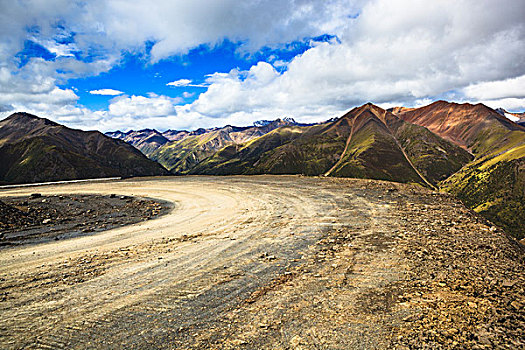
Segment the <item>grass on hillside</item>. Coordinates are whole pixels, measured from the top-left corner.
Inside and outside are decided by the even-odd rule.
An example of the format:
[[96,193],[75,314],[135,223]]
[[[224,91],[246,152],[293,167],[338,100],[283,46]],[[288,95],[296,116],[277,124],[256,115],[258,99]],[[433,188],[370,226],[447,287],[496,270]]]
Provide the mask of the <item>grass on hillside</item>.
[[[508,233],[519,239],[525,238],[525,157],[505,159],[505,155],[501,155],[499,161],[493,158],[486,161],[477,161],[469,165],[442,183],[442,188],[454,194],[468,206],[502,228]],[[514,156],[521,153],[516,150],[507,152]]]

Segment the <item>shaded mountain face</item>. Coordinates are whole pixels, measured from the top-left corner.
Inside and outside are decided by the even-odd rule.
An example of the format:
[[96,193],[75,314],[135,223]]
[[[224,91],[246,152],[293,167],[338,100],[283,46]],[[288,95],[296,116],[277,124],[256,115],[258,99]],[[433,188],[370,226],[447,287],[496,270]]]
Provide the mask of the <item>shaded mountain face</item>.
[[400,181],[396,178],[405,179],[400,182],[421,182],[434,185],[439,181],[449,176],[471,160],[469,153],[433,134],[426,129],[401,120],[391,113],[374,105],[368,104],[350,112],[343,118],[351,121],[352,130],[347,143],[347,148],[339,163],[334,166],[333,175],[338,176],[348,176],[347,170],[358,168],[350,172],[365,172],[365,177],[381,178],[380,173],[384,171],[386,180]]
[[233,144],[222,149],[211,156],[201,161],[187,172],[191,174],[298,174],[336,176],[378,179],[402,182],[414,182],[429,186],[457,171],[472,158],[467,152],[433,134],[424,128],[402,121],[391,113],[371,104],[367,104],[351,111],[342,117],[322,124],[307,126],[287,126],[276,129],[263,136],[242,144]]
[[278,119],[270,122],[266,121],[251,127],[237,127],[229,125],[221,128],[199,129],[187,134],[184,138],[165,144],[150,155],[150,158],[157,161],[175,174],[187,174],[196,165],[203,160],[211,156],[224,147],[244,143],[264,135],[271,131],[284,126],[296,125],[300,125],[290,118],[285,119]]
[[68,128],[49,120],[25,113],[16,113],[0,122],[0,183],[25,183],[120,176],[133,176],[164,175],[168,172],[160,165],[148,159],[135,148],[122,141],[110,138],[97,131],[87,132]]
[[428,128],[437,134],[474,153],[475,159],[456,173],[441,183],[443,188],[459,197],[466,205],[503,227],[508,232],[519,238],[525,237],[525,128],[515,123],[502,114],[483,105],[459,104],[439,101],[430,105],[410,111],[403,112],[398,114],[400,118]]

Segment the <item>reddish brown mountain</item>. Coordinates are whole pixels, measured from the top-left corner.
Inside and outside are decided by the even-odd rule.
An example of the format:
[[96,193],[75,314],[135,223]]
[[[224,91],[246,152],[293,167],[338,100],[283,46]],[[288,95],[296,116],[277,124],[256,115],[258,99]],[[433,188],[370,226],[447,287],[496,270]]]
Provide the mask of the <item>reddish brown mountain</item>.
[[243,144],[226,147],[193,166],[189,171],[190,174],[300,174],[367,178],[406,182],[417,182],[431,186],[453,173],[470,160],[470,156],[466,151],[435,135],[423,127],[405,122],[386,110],[372,104],[367,104],[352,110],[340,118],[316,125],[303,127],[299,126],[282,127],[254,140]]
[[468,103],[462,104],[452,103],[444,101],[437,101],[427,106],[415,109],[397,111],[397,116],[406,121],[425,127],[436,134],[468,150],[476,155],[484,154],[494,149],[500,147],[499,143],[505,142],[504,137],[515,131],[525,131],[525,128],[511,121],[494,110],[482,104],[473,105]]
[[504,112],[499,112],[481,104],[461,104],[439,101],[430,105],[409,111],[401,111],[398,116],[407,121],[420,125],[466,149],[475,155],[475,160],[441,183],[441,187],[456,195],[468,206],[505,228],[510,233],[521,239],[525,236],[525,128],[508,119]]

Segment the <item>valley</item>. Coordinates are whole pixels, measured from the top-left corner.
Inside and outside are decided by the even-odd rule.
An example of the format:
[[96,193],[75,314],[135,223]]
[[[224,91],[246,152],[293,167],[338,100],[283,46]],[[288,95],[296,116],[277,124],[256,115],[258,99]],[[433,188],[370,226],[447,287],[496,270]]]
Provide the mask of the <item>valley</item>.
[[[33,245],[24,245],[0,250],[0,347],[7,349],[24,348],[84,349],[139,348],[161,349],[316,348],[421,348],[422,344],[430,348],[519,348],[525,344],[523,327],[525,284],[523,247],[452,197],[415,185],[359,179],[264,175],[212,177],[201,176],[146,178],[98,183],[80,183],[38,187],[43,196],[91,194],[148,197],[173,203],[174,210],[158,218],[87,236]],[[0,190],[0,197],[29,195],[35,191],[31,187]]]
[[371,103],[356,107],[340,117],[316,124],[305,125],[286,118],[247,127],[231,127],[200,129],[192,132],[167,130],[166,137],[176,135],[177,140],[159,145],[152,141],[160,134],[154,130],[116,132],[106,134],[129,142],[176,175],[224,175],[289,174],[377,179],[405,183],[417,183],[428,188],[439,189],[454,194],[469,207],[503,228],[518,239],[525,239],[525,169],[524,165],[525,147],[525,128],[520,122],[522,114],[512,114],[502,109],[494,110],[482,104],[456,103],[444,101],[436,101],[426,106],[415,108],[396,107],[386,110]]
[[525,0],[500,1],[270,0],[223,1],[17,0],[0,2],[0,350],[151,350],[437,350],[525,350],[525,59]]

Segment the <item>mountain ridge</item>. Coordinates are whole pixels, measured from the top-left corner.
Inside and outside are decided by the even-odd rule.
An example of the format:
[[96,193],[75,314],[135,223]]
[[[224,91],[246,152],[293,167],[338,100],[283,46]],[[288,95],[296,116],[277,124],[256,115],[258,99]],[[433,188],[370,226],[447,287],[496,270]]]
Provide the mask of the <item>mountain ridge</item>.
[[[432,139],[430,132],[422,128],[408,125],[389,112],[371,104],[367,104],[353,109],[341,117],[331,121],[306,127],[291,126],[277,129],[261,137],[244,144],[226,147],[193,168],[187,173],[197,174],[286,174],[323,175],[366,178],[405,182],[416,182],[431,186],[431,181],[436,182],[435,178],[429,181],[421,174],[427,165],[420,162],[418,168],[411,163],[412,158],[416,161],[421,152],[429,153],[427,149],[412,147],[410,156],[405,154],[404,147],[400,144],[406,141],[407,128],[417,134],[427,134],[428,143],[435,145],[437,138]],[[440,141],[446,143],[445,148],[459,160],[453,164],[447,159],[446,173],[450,175],[470,160],[467,153],[448,143]],[[439,153],[433,152],[432,158],[437,161]],[[394,129],[400,133],[396,136]],[[400,143],[396,138],[401,137]]]
[[122,141],[110,138],[97,131],[83,131],[69,128],[44,118],[37,117],[28,113],[19,112],[11,115],[0,122],[0,183],[26,183],[117,176],[125,177],[132,176],[157,175],[164,175],[168,173],[163,167],[148,159],[135,148]]
[[[273,121],[263,120],[253,126],[241,127],[229,125],[192,131],[168,130],[162,133],[154,129],[131,130],[127,132],[116,131],[108,134],[119,139],[120,145],[134,146],[150,158],[160,163],[172,173],[179,175],[284,174],[365,178],[401,182],[416,183],[429,188],[439,188],[455,195],[471,208],[498,224],[517,237],[523,237],[525,230],[525,128],[508,118],[508,111],[492,109],[482,104],[457,103],[440,100],[419,108],[394,107],[387,110],[370,103],[353,108],[342,116],[314,124],[301,124],[290,118],[277,119]],[[16,129],[8,130],[0,128],[0,150],[15,139],[20,143],[16,152],[12,150],[7,153],[20,156],[25,152],[52,152],[57,146],[70,147],[78,157],[77,143],[87,142],[95,153],[103,151],[99,138],[105,136],[97,132],[83,132],[89,138],[81,142],[70,134],[67,139],[58,137],[54,130],[72,130],[48,120],[21,113],[18,118],[25,121]],[[61,162],[55,161],[51,167],[59,170]],[[0,123],[10,123],[15,117],[11,116]],[[3,162],[13,162],[4,156]]]
[[500,113],[482,104],[473,105],[469,104],[460,105],[443,101],[438,101],[430,105],[415,110],[399,112],[400,118],[428,128],[439,135],[447,138],[464,148],[468,149],[474,156],[473,161],[467,164],[460,170],[441,182],[440,187],[461,199],[466,205],[502,227],[508,232],[519,238],[525,237],[525,127],[513,122]]
[[288,125],[305,125],[297,123],[292,119],[284,120],[279,118],[260,126],[239,127],[228,125],[223,127],[219,127],[207,129],[199,129],[178,140],[170,142],[158,148],[150,155],[151,159],[157,161],[175,174],[182,174],[188,171],[192,167],[204,159],[212,155],[219,150],[230,145],[243,143],[262,136],[277,128]]

